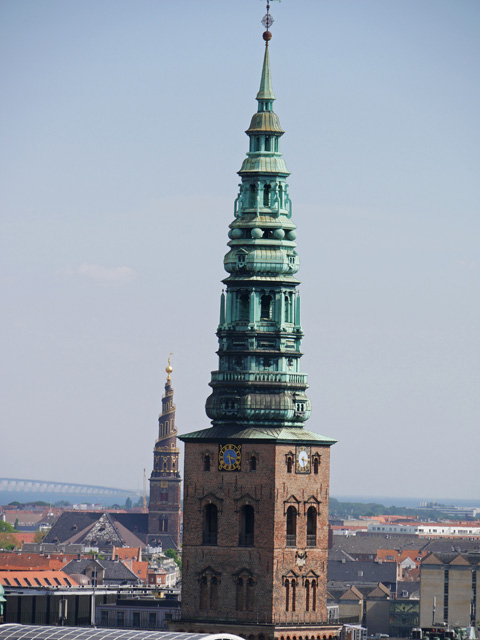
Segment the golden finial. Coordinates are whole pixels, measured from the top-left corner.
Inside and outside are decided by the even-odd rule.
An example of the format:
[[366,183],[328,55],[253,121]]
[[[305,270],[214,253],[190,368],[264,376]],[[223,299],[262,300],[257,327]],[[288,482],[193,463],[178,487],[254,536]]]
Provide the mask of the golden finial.
[[167,382],[170,382],[171,380],[171,375],[169,375],[173,372],[173,368],[171,365],[171,356],[174,354],[172,353],[171,352],[168,358],[168,364],[165,370],[167,373]]

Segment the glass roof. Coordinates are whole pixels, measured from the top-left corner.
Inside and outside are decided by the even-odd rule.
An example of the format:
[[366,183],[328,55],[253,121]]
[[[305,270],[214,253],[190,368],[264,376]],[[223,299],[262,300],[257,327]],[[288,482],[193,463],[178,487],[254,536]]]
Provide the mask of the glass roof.
[[0,640],[244,640],[238,636],[230,634],[203,634],[136,630],[132,629],[106,628],[41,626],[11,624],[0,625]]

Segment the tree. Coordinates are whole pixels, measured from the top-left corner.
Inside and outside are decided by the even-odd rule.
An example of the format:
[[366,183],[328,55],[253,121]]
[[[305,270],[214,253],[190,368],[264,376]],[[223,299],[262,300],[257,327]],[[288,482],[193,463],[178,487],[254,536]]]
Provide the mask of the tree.
[[164,551],[164,555],[168,558],[170,558],[174,560],[174,561],[178,566],[180,570],[181,573],[182,569],[182,560],[177,551],[173,549],[167,549]]
[[18,530],[19,522],[18,518],[16,518],[14,525],[14,529],[17,530]]
[[14,534],[10,532],[2,532],[0,535],[0,549],[12,550],[19,546],[16,538]]
[[132,501],[130,497],[127,497],[125,504],[125,509],[128,510],[132,509]]
[[0,520],[0,532],[11,533],[15,532],[15,528],[9,523],[5,521]]
[[34,543],[41,543],[46,535],[48,533],[49,529],[47,530],[39,530],[35,532],[34,537]]

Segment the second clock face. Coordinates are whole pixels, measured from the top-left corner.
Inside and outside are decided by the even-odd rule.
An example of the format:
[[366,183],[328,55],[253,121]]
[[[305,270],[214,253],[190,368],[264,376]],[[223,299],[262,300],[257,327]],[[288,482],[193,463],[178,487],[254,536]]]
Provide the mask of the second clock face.
[[296,473],[310,473],[311,465],[310,446],[296,446]]
[[241,467],[241,445],[229,444],[219,445],[219,453],[218,468],[222,471],[239,471]]

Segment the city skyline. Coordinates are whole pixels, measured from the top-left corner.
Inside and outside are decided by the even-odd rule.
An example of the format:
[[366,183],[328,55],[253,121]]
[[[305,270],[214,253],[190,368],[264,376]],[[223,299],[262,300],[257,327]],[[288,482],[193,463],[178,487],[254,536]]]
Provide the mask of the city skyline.
[[[141,486],[144,468],[150,473],[168,355],[171,351],[179,434],[210,426],[204,410],[211,370],[217,369],[216,340],[224,254],[239,179],[236,174],[247,151],[246,129],[255,106],[263,48],[261,19],[266,9],[258,0],[243,3],[145,2],[15,2],[7,0],[0,6],[0,56],[5,95],[2,103],[0,169],[2,247],[2,426],[2,477],[29,477],[130,488]],[[480,8],[476,2],[426,1],[338,3],[287,0],[271,5],[275,23],[270,51],[277,112],[286,133],[282,140],[298,237],[304,335],[302,368],[309,376],[312,416],[305,427],[339,441],[332,449],[331,494],[479,498],[475,454],[479,443],[479,218],[478,35]]]

